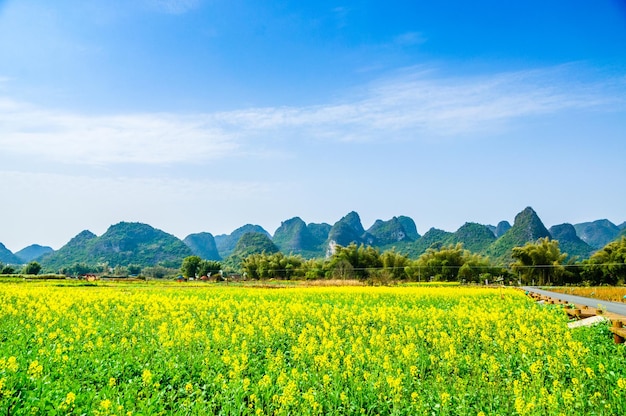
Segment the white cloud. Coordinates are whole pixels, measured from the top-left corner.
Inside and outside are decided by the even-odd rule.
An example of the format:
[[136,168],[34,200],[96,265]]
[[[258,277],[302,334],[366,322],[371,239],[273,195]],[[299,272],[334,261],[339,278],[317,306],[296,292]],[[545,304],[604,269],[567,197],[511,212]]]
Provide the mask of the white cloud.
[[[511,122],[530,116],[540,116],[573,109],[597,107],[616,102],[619,95],[602,85],[571,82],[567,66],[530,71],[523,71],[465,78],[437,77],[433,71],[413,68],[395,76],[364,87],[358,96],[348,97],[342,101],[320,106],[251,108],[236,111],[186,115],[164,113],[93,116],[42,109],[0,96],[0,146],[5,154],[36,156],[48,161],[65,163],[102,165],[123,163],[138,164],[175,164],[235,156],[284,155],[284,151],[276,148],[275,139],[319,139],[349,141],[354,140],[386,140],[390,137],[407,140],[420,140],[439,137],[459,137],[496,130],[508,126]],[[611,88],[623,88],[623,84]]]
[[515,72],[469,78],[436,78],[431,71],[415,69],[370,86],[359,97],[339,103],[304,108],[272,108],[252,109],[216,115],[216,119],[237,126],[241,133],[275,130],[298,131],[303,137],[321,137],[342,140],[379,140],[391,134],[408,139],[420,139],[425,136],[450,136],[472,134],[499,128],[511,121],[525,117],[550,114],[565,110],[587,108],[613,102],[614,98],[604,96],[600,85],[574,85],[558,78],[567,75],[565,69],[553,69]]
[[162,164],[186,162],[199,158],[208,159],[216,159],[237,149],[237,144],[218,129],[206,124],[206,116],[181,116],[169,114],[153,114],[106,116],[94,117],[68,113],[52,112],[17,104],[13,100],[0,100],[0,109],[5,110],[0,113],[0,146],[8,153],[39,156],[52,161],[81,164],[140,163],[151,164]]

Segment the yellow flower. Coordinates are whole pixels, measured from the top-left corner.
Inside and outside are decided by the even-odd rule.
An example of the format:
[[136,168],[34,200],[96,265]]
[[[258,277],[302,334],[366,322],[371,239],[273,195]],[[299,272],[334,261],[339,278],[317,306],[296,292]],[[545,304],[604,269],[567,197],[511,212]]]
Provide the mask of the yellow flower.
[[12,356],[8,358],[6,365],[7,370],[8,370],[15,373],[16,372],[18,371],[19,367],[17,360],[15,356]]
[[149,386],[151,385],[152,379],[152,374],[150,370],[146,369],[142,372],[142,382],[143,380],[144,385]]
[[111,402],[109,399],[105,399],[100,402],[100,407],[106,411],[111,407]]
[[192,383],[188,382],[185,386],[185,391],[188,393],[186,394],[191,394],[193,391],[193,387]]
[[38,360],[34,360],[36,361],[31,362],[28,369],[28,375],[33,379],[37,379],[41,377],[42,375],[43,369],[43,365],[38,362]]
[[113,377],[110,378],[108,383],[109,387],[114,387],[116,384],[116,379]]

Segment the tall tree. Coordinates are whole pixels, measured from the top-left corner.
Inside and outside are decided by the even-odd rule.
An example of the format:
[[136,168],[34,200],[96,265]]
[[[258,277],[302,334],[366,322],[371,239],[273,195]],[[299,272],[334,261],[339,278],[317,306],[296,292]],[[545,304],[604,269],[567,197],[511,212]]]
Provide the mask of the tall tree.
[[213,276],[217,274],[222,270],[222,266],[219,261],[207,260],[202,260],[198,265],[197,271],[196,271],[199,276]]
[[513,271],[519,275],[523,283],[534,283],[539,285],[548,284],[561,284],[565,275],[565,269],[563,263],[568,254],[562,254],[560,250],[558,241],[546,237],[538,239],[535,243],[530,242],[521,247],[514,247],[512,250],[512,258],[516,261],[510,265]]
[[185,278],[195,278],[197,274],[199,266],[202,260],[199,256],[189,256],[184,258],[181,266],[181,272]]
[[24,266],[22,273],[25,274],[32,275],[36,275],[40,272],[42,267],[38,262],[34,261],[31,262]]
[[331,272],[338,267],[341,271],[341,276],[345,278],[346,261],[352,268],[353,276],[360,279],[364,279],[368,277],[372,271],[382,268],[383,264],[379,250],[372,247],[362,245],[358,246],[354,243],[344,247],[338,245],[329,262],[328,266]]
[[583,262],[584,266],[582,274],[583,279],[587,280],[596,285],[603,284],[615,284],[619,283],[623,284],[626,280],[626,237],[622,237],[618,240],[607,244],[600,250],[595,253],[587,260]]

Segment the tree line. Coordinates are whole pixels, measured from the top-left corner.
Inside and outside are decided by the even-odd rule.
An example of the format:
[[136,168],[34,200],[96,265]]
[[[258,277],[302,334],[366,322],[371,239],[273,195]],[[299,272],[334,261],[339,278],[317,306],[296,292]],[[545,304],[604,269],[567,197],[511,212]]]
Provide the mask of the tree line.
[[[461,243],[432,247],[414,260],[392,249],[381,252],[378,248],[353,243],[347,246],[336,246],[332,255],[326,258],[306,259],[300,256],[280,252],[251,254],[243,258],[236,267],[216,261],[204,260],[197,255],[184,258],[179,270],[161,266],[143,267],[136,265],[110,267],[106,264],[95,266],[78,263],[59,271],[68,276],[79,276],[90,273],[109,274],[116,276],[139,276],[154,278],[165,278],[179,273],[186,278],[209,278],[213,280],[222,280],[224,274],[240,274],[242,278],[255,280],[274,279],[297,279],[301,280],[324,279],[355,279],[374,282],[407,281],[441,281],[471,283],[499,281],[532,285],[563,285],[567,284],[618,285],[626,283],[626,237],[610,243],[582,262],[567,259],[567,254],[561,252],[558,240],[552,240],[547,237],[512,249],[511,257],[513,261],[508,267],[493,264],[488,257],[466,250]],[[13,266],[0,263],[0,274],[38,274],[43,268],[34,260],[18,270]]]
[[35,261],[31,261],[20,269],[18,269],[12,265],[6,265],[0,262],[0,274],[7,275],[16,274],[35,275],[39,274],[42,269],[42,267],[39,263]]
[[[559,242],[546,237],[513,249],[511,256],[513,260],[509,267],[493,264],[488,257],[466,250],[461,243],[430,248],[415,260],[393,250],[381,251],[373,247],[353,243],[347,246],[337,246],[331,256],[323,259],[305,259],[299,255],[285,254],[281,252],[252,254],[244,258],[240,265],[241,278],[254,280],[275,279],[353,279],[376,282],[403,281],[440,281],[470,283],[501,281],[518,284],[551,285],[578,284],[600,285],[604,284],[613,285],[626,283],[626,237],[607,245],[582,262],[566,261],[568,255],[560,251]],[[221,263],[204,260],[192,255],[184,260],[181,270],[185,277],[200,277],[222,269]]]

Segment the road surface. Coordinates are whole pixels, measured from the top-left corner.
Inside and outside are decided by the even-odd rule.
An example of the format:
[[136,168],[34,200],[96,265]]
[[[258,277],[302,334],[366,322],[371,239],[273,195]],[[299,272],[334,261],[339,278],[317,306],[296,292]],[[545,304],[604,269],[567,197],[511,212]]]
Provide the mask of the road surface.
[[606,301],[598,299],[589,298],[573,295],[571,295],[543,290],[536,287],[525,286],[521,289],[534,293],[551,297],[557,299],[563,300],[567,302],[596,308],[601,304],[608,311],[619,315],[626,316],[626,304],[622,303]]

